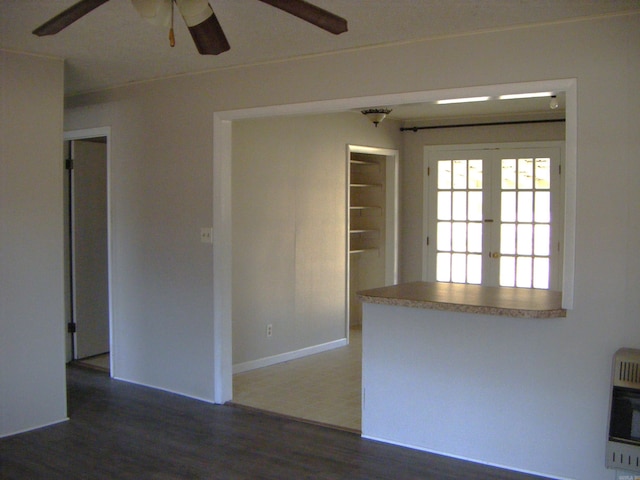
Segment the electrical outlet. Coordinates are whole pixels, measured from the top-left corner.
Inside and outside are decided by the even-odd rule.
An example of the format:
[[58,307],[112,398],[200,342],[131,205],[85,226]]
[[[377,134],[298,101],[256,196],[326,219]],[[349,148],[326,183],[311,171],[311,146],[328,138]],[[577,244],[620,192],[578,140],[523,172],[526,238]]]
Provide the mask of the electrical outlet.
[[212,228],[206,228],[202,227],[200,231],[200,238],[202,243],[212,243]]
[[273,333],[273,326],[272,324],[268,324],[266,328],[266,333],[267,337],[271,337]]

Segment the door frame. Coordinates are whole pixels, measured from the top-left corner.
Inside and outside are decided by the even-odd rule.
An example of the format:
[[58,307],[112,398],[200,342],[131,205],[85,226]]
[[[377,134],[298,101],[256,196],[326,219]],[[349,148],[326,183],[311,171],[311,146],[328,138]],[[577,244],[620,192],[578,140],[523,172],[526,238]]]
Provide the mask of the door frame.
[[350,162],[352,153],[360,153],[376,155],[385,158],[385,265],[385,285],[392,285],[398,283],[398,241],[399,223],[398,219],[399,205],[399,150],[384,148],[347,144],[346,157],[346,196],[347,200],[346,213],[346,230],[347,234],[346,251],[346,309],[345,314],[346,330],[345,335],[349,340],[350,316],[350,237],[349,233],[350,225]]
[[[99,137],[106,137],[106,171],[107,223],[107,281],[109,337],[110,365],[110,376],[114,377],[114,363],[115,352],[113,336],[113,308],[112,289],[112,236],[111,225],[112,227],[111,215],[112,211],[111,206],[111,127],[98,127],[95,128],[65,131],[63,137],[63,141],[70,141],[81,140]],[[66,341],[66,359],[75,358],[75,352],[73,351],[71,342]],[[65,332],[67,329],[67,323],[71,312],[68,309],[65,315]],[[67,188],[71,188],[70,184]]]
[[566,92],[565,209],[565,255],[563,261],[563,308],[572,308],[573,302],[577,160],[577,80],[573,78],[488,85],[347,98],[213,112],[213,305],[213,350],[214,402],[221,404],[232,399],[232,316],[231,307],[232,291],[231,284],[232,262],[231,211],[232,130],[234,120],[269,117],[283,115],[331,113],[358,110],[376,105],[396,105],[431,102],[446,98],[485,96],[493,96],[507,94],[528,93],[532,91],[562,91]]

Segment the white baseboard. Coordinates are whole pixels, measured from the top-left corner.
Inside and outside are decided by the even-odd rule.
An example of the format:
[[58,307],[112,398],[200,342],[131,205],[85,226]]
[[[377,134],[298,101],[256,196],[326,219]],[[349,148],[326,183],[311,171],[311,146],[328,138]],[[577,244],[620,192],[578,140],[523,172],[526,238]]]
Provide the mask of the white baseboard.
[[323,352],[347,345],[347,339],[341,339],[297,350],[276,355],[237,364],[233,365],[233,374],[240,373],[263,367],[269,366]]
[[69,419],[68,417],[64,417],[64,418],[43,424],[33,426],[15,431],[8,432],[0,434],[0,439],[2,439],[28,432],[30,432],[38,429],[45,428],[51,426],[68,421]]
[[360,436],[365,439],[420,451],[464,461],[485,465],[498,468],[505,470],[531,475],[539,476],[550,479],[557,480],[574,480],[566,477],[556,477],[546,473],[522,469],[515,468],[511,466],[495,463],[488,462],[468,457],[456,455],[441,451],[430,449],[423,447],[387,439],[380,437],[363,434]]

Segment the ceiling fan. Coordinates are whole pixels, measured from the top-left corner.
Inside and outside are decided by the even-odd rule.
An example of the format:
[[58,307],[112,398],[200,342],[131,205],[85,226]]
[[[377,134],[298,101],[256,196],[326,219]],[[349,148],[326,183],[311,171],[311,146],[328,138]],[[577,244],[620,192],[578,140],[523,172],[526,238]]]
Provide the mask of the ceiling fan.
[[[173,32],[173,9],[175,3],[189,30],[199,53],[205,55],[217,55],[229,50],[230,46],[213,10],[207,0],[131,0],[134,6],[143,17],[153,23],[170,26],[170,43],[172,47],[175,43]],[[265,3],[291,14],[336,35],[347,31],[347,23],[345,19],[303,0],[259,0]],[[54,35],[108,1],[109,0],[81,0],[35,29],[32,33],[38,36]]]

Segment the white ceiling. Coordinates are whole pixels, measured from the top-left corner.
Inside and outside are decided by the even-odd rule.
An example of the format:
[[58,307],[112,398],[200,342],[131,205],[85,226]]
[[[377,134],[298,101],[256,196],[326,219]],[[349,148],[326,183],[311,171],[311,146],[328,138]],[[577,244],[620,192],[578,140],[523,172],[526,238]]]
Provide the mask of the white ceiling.
[[198,54],[183,21],[176,21],[176,47],[170,48],[166,29],[149,24],[140,18],[129,0],[111,0],[56,35],[47,37],[36,37],[30,31],[72,4],[77,0],[0,0],[0,49],[65,58],[65,92],[69,95],[174,75],[260,63],[392,43],[410,42],[434,37],[538,23],[555,22],[583,17],[611,14],[640,9],[640,0],[310,0],[314,4],[348,19],[349,32],[335,36],[286,13],[256,0],[209,0],[231,45],[231,50],[216,56],[202,56]]

